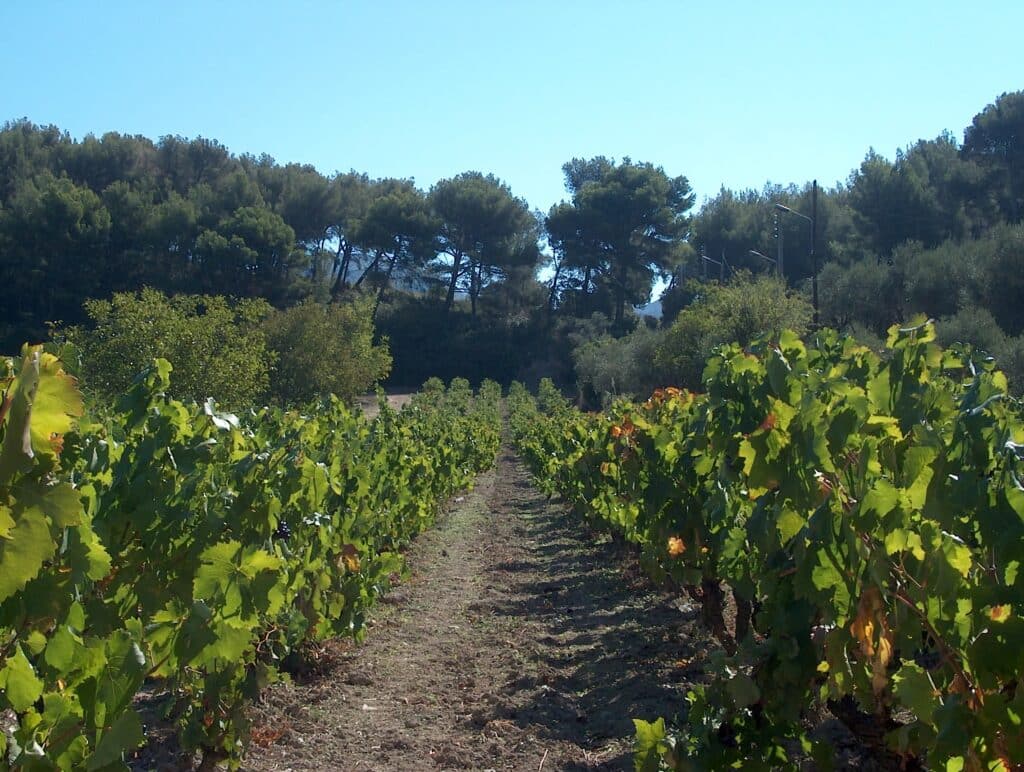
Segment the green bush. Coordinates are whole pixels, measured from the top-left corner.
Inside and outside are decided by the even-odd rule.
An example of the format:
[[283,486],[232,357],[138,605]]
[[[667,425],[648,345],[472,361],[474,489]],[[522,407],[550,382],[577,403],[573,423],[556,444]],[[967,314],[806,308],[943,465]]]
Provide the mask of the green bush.
[[392,361],[386,341],[374,344],[374,328],[372,318],[372,300],[366,296],[349,302],[324,305],[312,300],[307,300],[286,310],[273,312],[263,323],[263,329],[270,347],[278,356],[278,366],[272,371],[270,385],[273,398],[285,404],[300,402],[331,393],[347,401],[370,390],[389,373]]
[[150,366],[154,358],[161,357],[171,362],[174,369],[172,396],[179,399],[201,401],[209,397],[234,410],[265,398],[269,382],[269,374],[276,358],[259,323],[273,310],[267,302],[256,299],[235,301],[221,296],[197,295],[167,296],[156,290],[147,288],[137,293],[115,293],[110,300],[88,300],[84,306],[93,328],[73,327],[59,332],[81,353],[81,370],[84,387],[102,397],[111,397],[126,390],[140,372]]
[[1018,395],[1024,392],[1024,336],[1011,336],[1004,333],[993,315],[988,309],[976,306],[964,306],[956,314],[941,319],[936,326],[937,338],[940,344],[947,347],[955,343],[966,343],[994,357],[998,366],[1007,376],[1011,392]]
[[693,388],[699,388],[705,364],[714,348],[724,343],[736,342],[745,347],[755,338],[764,334],[776,335],[787,328],[801,335],[805,332],[812,317],[812,307],[806,298],[787,289],[784,283],[776,277],[754,277],[742,272],[731,283],[701,285],[693,303],[682,310],[672,325],[664,334],[654,356],[654,363],[667,377],[672,385]]
[[626,396],[638,399],[646,399],[656,387],[667,385],[663,374],[654,363],[655,353],[661,344],[664,333],[641,326],[624,337],[614,338],[607,336],[585,343],[573,351],[573,358],[579,389],[588,402],[595,397],[603,403],[607,403],[616,396]]

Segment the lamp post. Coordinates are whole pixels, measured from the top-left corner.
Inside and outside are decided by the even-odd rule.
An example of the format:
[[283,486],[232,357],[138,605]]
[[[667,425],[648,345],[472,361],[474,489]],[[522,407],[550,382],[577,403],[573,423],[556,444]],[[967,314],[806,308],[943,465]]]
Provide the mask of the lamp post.
[[816,179],[812,183],[812,215],[808,216],[780,203],[775,203],[775,210],[795,215],[808,221],[811,229],[810,254],[812,265],[812,289],[813,323],[816,328],[819,323],[818,276],[817,256],[815,251],[817,206],[817,193],[818,189]]
[[768,256],[754,249],[748,251],[750,255],[760,258],[773,264],[775,267],[777,275],[781,278],[782,276],[781,269],[781,265],[777,259]]
[[[720,282],[724,283],[727,268],[730,273],[733,273],[732,267],[727,262],[723,251],[722,257],[721,261],[712,259],[702,252],[700,256],[702,260],[719,266],[720,272]],[[702,266],[706,268],[706,267],[702,261]]]

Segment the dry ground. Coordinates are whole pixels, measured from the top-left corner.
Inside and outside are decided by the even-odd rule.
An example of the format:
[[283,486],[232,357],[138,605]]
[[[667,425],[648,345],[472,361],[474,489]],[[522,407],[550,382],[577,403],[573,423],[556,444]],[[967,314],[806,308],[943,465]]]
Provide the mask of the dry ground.
[[[371,394],[356,397],[355,402],[360,408],[367,419],[374,419],[379,413],[379,406],[376,394]],[[403,408],[412,400],[413,392],[396,392],[387,394],[387,400],[389,405],[392,409],[399,410]]]
[[271,688],[256,709],[255,741],[242,767],[247,770],[539,770],[631,769],[632,717],[648,718],[681,712],[687,683],[700,676],[698,665],[706,639],[696,626],[695,615],[645,583],[635,570],[635,559],[607,541],[599,541],[557,503],[546,502],[512,452],[503,448],[496,469],[480,477],[474,490],[456,500],[434,529],[420,536],[409,555],[411,577],[392,592],[375,615],[364,645],[335,644],[322,671],[297,683]]

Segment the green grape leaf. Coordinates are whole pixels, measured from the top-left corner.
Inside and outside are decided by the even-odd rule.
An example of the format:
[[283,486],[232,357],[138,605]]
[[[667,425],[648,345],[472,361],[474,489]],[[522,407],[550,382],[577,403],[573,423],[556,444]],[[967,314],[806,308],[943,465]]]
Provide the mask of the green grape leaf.
[[31,655],[34,657],[43,651],[46,646],[47,642],[46,636],[38,630],[33,630],[22,640]]
[[95,749],[86,762],[85,769],[91,772],[104,769],[122,760],[125,752],[137,748],[142,745],[145,739],[141,722],[137,713],[130,709],[119,715],[101,737]]
[[872,378],[867,382],[867,394],[872,408],[884,414],[891,414],[892,406],[892,395],[889,368],[883,368]]
[[43,693],[43,683],[36,675],[35,671],[20,645],[16,645],[13,654],[8,656],[3,668],[0,668],[0,689],[13,709],[17,712],[24,712],[36,702]]
[[786,507],[781,512],[776,522],[776,526],[782,543],[786,543],[802,529],[806,524],[806,519],[793,509]]
[[739,673],[731,678],[727,683],[726,688],[737,708],[745,708],[755,704],[761,699],[761,693],[756,683],[747,675],[743,673]]
[[45,514],[56,527],[61,528],[76,526],[81,523],[83,508],[78,492],[70,485],[65,483],[50,487],[26,486],[19,487],[17,495],[20,503],[27,507],[31,506],[37,508]]
[[60,672],[68,672],[72,665],[79,643],[66,625],[60,625],[50,638],[45,650],[44,659],[48,665]]
[[635,745],[634,762],[636,772],[657,772],[660,768],[661,757],[668,747],[666,741],[667,737],[664,718],[659,718],[654,722],[648,722],[641,719],[632,719],[635,726]]
[[849,607],[850,599],[850,593],[847,585],[842,575],[823,553],[819,553],[819,563],[812,568],[811,580],[815,589],[827,594],[832,594],[831,604],[842,613]]
[[14,519],[12,509],[0,503],[0,539],[10,539],[12,531],[16,524]]
[[83,415],[83,403],[74,378],[64,372],[58,358],[44,351],[39,358],[39,380],[32,407],[31,438],[33,450],[40,455],[58,456],[61,451],[60,438],[74,427],[75,419]]
[[969,574],[972,563],[972,558],[970,550],[967,546],[956,541],[952,538],[947,536],[942,541],[941,551],[946,560],[951,567],[965,577]]
[[925,503],[928,487],[934,475],[934,470],[930,465],[936,458],[938,452],[935,448],[923,446],[911,447],[907,452],[904,464],[904,479],[910,484],[904,489],[907,503],[910,509],[922,509]]
[[912,711],[922,721],[930,722],[932,714],[935,708],[939,696],[928,677],[927,673],[913,662],[904,660],[900,668],[893,677],[894,691],[900,702]]
[[862,510],[866,512],[873,512],[879,520],[896,508],[900,501],[899,491],[887,480],[879,478],[865,496],[862,505]]
[[36,508],[29,508],[22,511],[7,539],[0,540],[0,602],[6,599],[24,588],[27,582],[37,576],[44,563],[54,554],[56,546],[51,536],[49,524],[44,513]]
[[4,436],[0,446],[0,484],[4,484],[16,473],[29,468],[34,457],[31,433],[32,399],[38,385],[39,375],[39,349],[32,351],[25,346],[21,371],[12,383],[4,397],[7,407]]
[[83,524],[78,527],[75,532],[76,539],[72,539],[68,549],[69,561],[77,570],[83,571],[86,577],[95,581],[102,579],[110,573],[112,565],[112,558],[100,540],[91,528]]
[[213,545],[200,554],[201,564],[195,575],[194,586],[194,595],[196,599],[212,602],[219,606],[221,613],[227,616],[237,612],[241,607],[242,599],[238,581],[239,575],[237,561],[242,545],[234,540]]
[[915,532],[902,529],[894,529],[886,534],[884,542],[887,555],[893,555],[899,552],[905,551],[910,552],[917,560],[924,560],[925,554],[921,540],[920,535]]
[[235,624],[226,620],[213,626],[213,634],[211,642],[201,650],[192,661],[192,665],[213,667],[220,663],[238,662],[251,646],[255,636],[255,625]]

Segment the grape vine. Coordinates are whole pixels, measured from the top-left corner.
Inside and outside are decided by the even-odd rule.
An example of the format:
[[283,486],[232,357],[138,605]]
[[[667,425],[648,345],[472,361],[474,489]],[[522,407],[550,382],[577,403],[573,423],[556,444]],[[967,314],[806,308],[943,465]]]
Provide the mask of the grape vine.
[[[1005,376],[968,349],[940,350],[931,324],[923,320],[891,329],[884,357],[830,331],[819,331],[808,346],[791,334],[742,348],[723,346],[706,366],[703,395],[664,388],[643,405],[619,403],[601,416],[572,410],[547,383],[535,402],[521,386],[510,391],[513,435],[543,487],[559,493],[597,526],[609,528],[641,546],[644,564],[653,575],[674,580],[700,600],[703,621],[722,645],[712,661],[714,681],[690,692],[686,727],[673,731],[662,722],[638,723],[638,766],[643,769],[772,768],[796,765],[809,755],[829,756],[832,750],[806,731],[809,707],[826,705],[864,741],[898,764],[950,769],[1013,769],[1024,760],[1024,690],[1017,688],[1024,663],[1021,562],[1024,558],[1024,428],[1021,406],[1008,396]],[[727,592],[734,596],[737,621],[728,625],[723,611]]]
[[259,409],[242,416],[221,413],[213,402],[190,406],[166,397],[172,367],[159,359],[116,404],[85,413],[75,382],[42,347],[26,347],[20,362],[0,360],[0,713],[14,715],[17,726],[0,730],[0,759],[15,769],[125,769],[124,758],[143,742],[143,729],[132,700],[146,681],[163,694],[183,748],[201,752],[207,765],[223,759],[236,768],[247,740],[246,706],[263,686],[281,677],[280,662],[309,642],[336,635],[363,636],[366,610],[403,568],[401,548],[433,519],[440,503],[492,463],[498,448],[500,388],[486,383],[475,398],[465,381],[417,399],[399,414],[382,402],[380,415],[371,422],[333,398],[297,410]]

